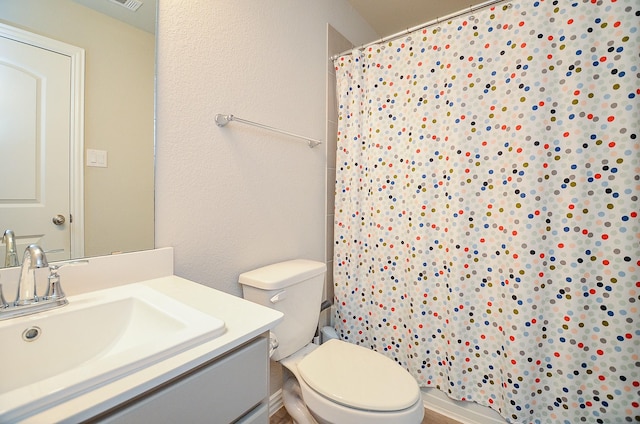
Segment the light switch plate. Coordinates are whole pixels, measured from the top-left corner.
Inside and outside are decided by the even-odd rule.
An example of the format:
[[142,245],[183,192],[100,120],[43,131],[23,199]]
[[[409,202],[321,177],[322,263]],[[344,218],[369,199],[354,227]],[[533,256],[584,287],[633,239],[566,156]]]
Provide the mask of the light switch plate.
[[87,166],[92,167],[107,167],[107,151],[91,149],[87,149]]

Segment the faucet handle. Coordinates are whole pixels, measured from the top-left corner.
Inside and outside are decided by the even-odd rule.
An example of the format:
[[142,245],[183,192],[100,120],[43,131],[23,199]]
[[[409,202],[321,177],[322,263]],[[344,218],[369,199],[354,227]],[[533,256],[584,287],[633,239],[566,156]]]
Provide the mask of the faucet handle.
[[44,298],[46,300],[64,299],[66,296],[60,284],[60,277],[57,271],[60,267],[60,266],[53,265],[49,267],[50,273],[48,279],[48,283],[46,292]]
[[[50,265],[49,268],[51,270],[57,270],[63,267],[70,266],[85,265],[89,263],[89,260],[83,259],[79,260],[75,260],[67,261],[56,264]],[[58,250],[63,251],[63,248]]]
[[78,260],[63,263],[58,265],[49,265],[50,274],[48,278],[48,285],[47,290],[45,294],[45,300],[60,300],[65,298],[66,296],[60,284],[60,276],[58,273],[59,269],[65,266],[71,266],[82,265],[90,262],[87,260]]

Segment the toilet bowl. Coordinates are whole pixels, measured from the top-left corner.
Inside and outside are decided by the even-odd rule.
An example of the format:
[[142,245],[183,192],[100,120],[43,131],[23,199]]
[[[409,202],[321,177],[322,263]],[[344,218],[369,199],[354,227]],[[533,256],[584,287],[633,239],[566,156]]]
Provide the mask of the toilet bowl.
[[273,344],[272,359],[279,362],[290,372],[283,388],[283,398],[285,407],[296,423],[366,424],[417,424],[421,422],[424,412],[419,386],[415,380],[407,371],[392,360],[373,350],[338,340],[331,340],[319,346],[310,342],[317,330],[324,277],[326,267],[323,263],[299,259],[271,265],[241,274],[239,278],[246,299],[283,312],[284,318],[272,331]]
[[[310,344],[298,352],[280,361],[283,366],[291,372],[291,378],[296,380],[284,385],[287,390],[300,392],[302,400],[316,423],[323,424],[327,423],[356,424],[364,423],[371,424],[413,424],[421,422],[424,410],[418,385],[408,372],[386,357],[371,350],[339,340],[331,340],[320,346]],[[291,405],[288,409],[300,410],[300,405]]]

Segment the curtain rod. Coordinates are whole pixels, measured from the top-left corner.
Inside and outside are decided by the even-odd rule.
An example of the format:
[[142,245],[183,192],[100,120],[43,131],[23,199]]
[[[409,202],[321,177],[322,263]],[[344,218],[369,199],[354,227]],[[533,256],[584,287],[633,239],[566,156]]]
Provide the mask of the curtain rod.
[[404,30],[386,37],[380,38],[380,39],[343,52],[339,54],[329,57],[332,61],[342,56],[351,54],[354,49],[362,50],[373,45],[397,39],[412,32],[445,22],[458,17],[507,1],[508,0],[490,0],[475,6],[471,6],[467,9],[462,10],[427,22]]
[[240,118],[236,117],[231,114],[223,115],[225,114],[215,114],[215,120],[216,124],[220,127],[226,126],[229,122],[234,121],[249,125],[255,126],[264,129],[274,132],[305,140],[310,148],[316,147],[317,145],[322,144],[322,142],[311,138],[299,135],[262,124]]

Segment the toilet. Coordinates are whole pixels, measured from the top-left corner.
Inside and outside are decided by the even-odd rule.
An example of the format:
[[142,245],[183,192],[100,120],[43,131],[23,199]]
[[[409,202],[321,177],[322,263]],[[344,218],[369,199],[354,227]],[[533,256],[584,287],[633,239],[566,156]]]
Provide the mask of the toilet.
[[377,352],[357,345],[335,339],[326,342],[319,346],[312,343],[318,324],[326,267],[324,263],[309,260],[299,259],[266,266],[240,275],[244,299],[281,311],[285,318],[271,331],[272,359],[279,362],[290,371],[283,388],[283,401],[286,409],[296,423],[367,424],[417,424],[422,422],[424,410],[418,384],[408,372],[392,360]]

